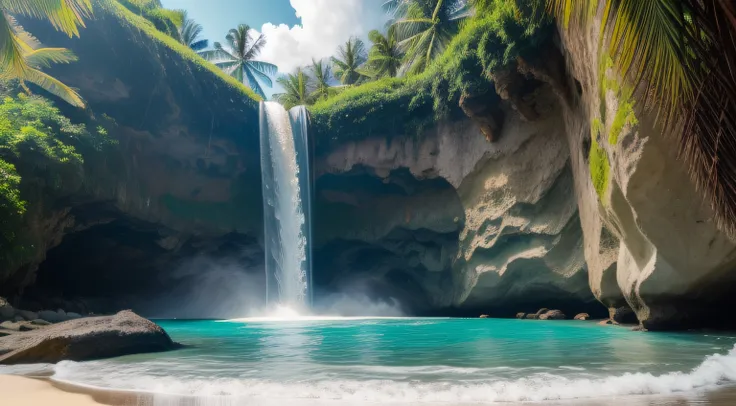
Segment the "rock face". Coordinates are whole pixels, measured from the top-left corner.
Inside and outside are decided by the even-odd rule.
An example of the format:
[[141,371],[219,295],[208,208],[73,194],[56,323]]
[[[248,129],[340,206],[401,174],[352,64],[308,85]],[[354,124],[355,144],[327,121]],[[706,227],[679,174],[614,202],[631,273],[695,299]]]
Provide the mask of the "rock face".
[[64,360],[80,361],[139,353],[163,351],[173,349],[175,345],[164,330],[152,322],[137,315],[130,311],[123,311],[113,316],[97,317],[73,320],[30,332],[14,334],[0,338],[0,364],[55,363]]
[[[75,123],[87,121],[89,112],[109,120],[108,136],[118,142],[97,153],[86,154],[82,173],[60,187],[32,181],[22,184],[22,195],[38,197],[30,200],[25,215],[27,223],[17,234],[26,242],[23,258],[12,257],[10,263],[0,263],[0,295],[48,298],[57,295],[107,297],[107,308],[121,309],[116,300],[125,302],[130,294],[150,295],[147,289],[161,291],[161,286],[178,283],[169,273],[187,258],[208,255],[234,243],[244,249],[256,247],[262,226],[257,102],[235,86],[142,31],[95,3],[95,18],[87,21],[83,36],[71,38],[61,35],[48,23],[25,18],[20,22],[46,45],[71,49],[81,61],[72,65],[58,65],[46,72],[79,90],[89,107],[85,112],[58,102],[58,108]],[[49,301],[34,309],[55,308]],[[28,287],[42,291],[28,293]]]
[[[548,87],[537,92],[537,108],[543,115],[538,121],[529,122],[513,110],[508,112],[497,142],[487,142],[476,124],[469,120],[441,124],[419,137],[392,137],[390,141],[378,136],[344,144],[317,158],[317,209],[325,214],[316,217],[315,236],[322,250],[315,255],[322,268],[368,267],[364,272],[371,279],[404,279],[417,286],[431,308],[491,309],[503,316],[520,307],[535,308],[548,303],[560,307],[573,304],[583,306],[593,304],[584,261],[582,232],[579,224],[569,152],[557,100]],[[369,267],[366,262],[380,257],[366,252],[386,252],[385,257]]]
[[571,75],[577,80],[581,91],[579,100],[571,104],[565,103],[565,124],[581,224],[585,240],[585,257],[588,267],[591,290],[600,301],[611,308],[629,306],[647,329],[688,327],[700,324],[723,325],[728,322],[716,308],[732,305],[736,260],[736,243],[718,229],[713,220],[713,213],[689,179],[675,152],[676,142],[655,125],[653,115],[645,112],[625,97],[613,72],[605,72],[603,84],[598,80],[598,31],[592,23],[590,30],[563,35],[563,44]]

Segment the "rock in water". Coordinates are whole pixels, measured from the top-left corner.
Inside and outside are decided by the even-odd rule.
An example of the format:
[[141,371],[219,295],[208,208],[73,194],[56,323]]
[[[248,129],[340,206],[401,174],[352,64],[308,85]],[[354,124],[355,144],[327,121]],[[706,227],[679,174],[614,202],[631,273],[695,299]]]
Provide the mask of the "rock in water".
[[80,361],[139,353],[155,352],[173,349],[176,345],[162,328],[152,322],[137,315],[131,311],[122,311],[115,315],[71,320],[31,332],[16,334],[0,338],[0,364],[55,363],[64,360]]
[[481,318],[489,318],[489,315],[485,314],[482,314],[478,317]]
[[16,309],[16,314],[21,316],[22,317],[26,320],[30,321],[35,320],[39,318],[38,314],[34,312],[25,310],[20,310]]
[[0,297],[0,321],[8,320],[12,320],[15,314],[15,310],[4,298]]
[[65,313],[64,316],[58,312],[50,310],[43,310],[38,313],[38,318],[42,319],[51,323],[58,323],[63,322],[69,320]]
[[587,313],[579,313],[581,314],[577,314],[574,318],[574,320],[588,320],[590,317],[591,316]]
[[635,312],[629,307],[623,306],[609,311],[612,320],[620,324],[638,324],[639,322]]
[[549,311],[549,309],[545,308],[540,308],[536,313],[537,318],[540,318],[541,316]]
[[538,315],[534,313],[531,313],[526,315],[526,319],[538,319],[539,317]]
[[539,319],[542,320],[562,320],[567,319],[565,315],[562,311],[558,310],[549,310],[543,314],[539,315]]
[[518,319],[524,319],[526,317],[526,313],[520,312],[518,313],[517,313],[515,317]]

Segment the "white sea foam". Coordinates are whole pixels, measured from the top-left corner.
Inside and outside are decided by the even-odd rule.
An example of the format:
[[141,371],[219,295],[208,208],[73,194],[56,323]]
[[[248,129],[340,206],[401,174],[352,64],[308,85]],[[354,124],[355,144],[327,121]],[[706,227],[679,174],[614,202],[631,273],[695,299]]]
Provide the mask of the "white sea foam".
[[645,373],[628,373],[616,376],[580,378],[566,377],[546,372],[531,374],[524,378],[513,380],[493,379],[465,381],[455,379],[443,381],[425,382],[406,380],[334,380],[279,382],[256,379],[205,379],[189,376],[151,376],[140,370],[124,376],[117,374],[102,374],[97,368],[75,362],[62,362],[56,366],[54,379],[65,382],[100,387],[133,390],[153,394],[154,406],[172,404],[183,396],[192,397],[187,404],[206,405],[230,405],[250,398],[260,403],[281,402],[331,403],[336,401],[354,403],[376,402],[389,403],[484,403],[516,401],[539,401],[649,394],[664,395],[712,388],[720,384],[736,381],[736,347],[727,354],[708,356],[700,365],[688,372],[673,372],[660,375]]

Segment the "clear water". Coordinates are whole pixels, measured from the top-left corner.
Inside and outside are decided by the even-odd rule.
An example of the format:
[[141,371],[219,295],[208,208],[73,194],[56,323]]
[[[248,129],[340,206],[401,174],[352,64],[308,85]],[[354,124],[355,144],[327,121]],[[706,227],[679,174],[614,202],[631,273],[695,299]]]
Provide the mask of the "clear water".
[[154,405],[170,405],[177,396],[196,396],[196,405],[285,404],[369,404],[373,403],[420,404],[469,404],[508,401],[536,401],[646,394],[667,394],[709,389],[736,380],[736,352],[732,352],[736,337],[716,334],[665,334],[632,332],[622,328],[599,326],[589,322],[480,319],[403,319],[361,319],[317,321],[254,322],[160,321],[174,340],[184,344],[186,348],[168,353],[139,355],[83,363],[63,362],[54,367],[54,379],[98,387],[154,392]]

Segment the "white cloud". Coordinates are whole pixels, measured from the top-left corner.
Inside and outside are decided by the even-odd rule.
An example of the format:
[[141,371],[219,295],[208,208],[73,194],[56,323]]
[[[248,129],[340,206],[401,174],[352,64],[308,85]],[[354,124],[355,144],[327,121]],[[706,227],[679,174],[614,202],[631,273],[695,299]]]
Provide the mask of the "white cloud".
[[292,6],[296,11],[296,15],[301,18],[302,24],[289,27],[283,24],[277,26],[269,23],[263,25],[261,32],[267,37],[267,44],[260,55],[260,60],[276,64],[281,72],[290,72],[298,67],[310,64],[312,58],[319,59],[334,55],[338,46],[346,41],[352,34],[365,38],[371,29],[382,27],[386,18],[381,10],[382,0],[290,0]]

